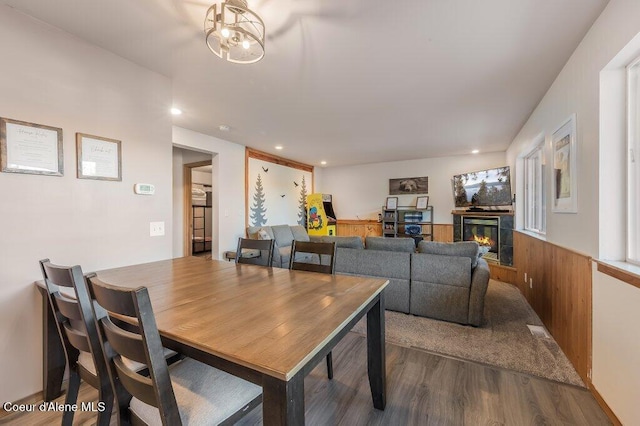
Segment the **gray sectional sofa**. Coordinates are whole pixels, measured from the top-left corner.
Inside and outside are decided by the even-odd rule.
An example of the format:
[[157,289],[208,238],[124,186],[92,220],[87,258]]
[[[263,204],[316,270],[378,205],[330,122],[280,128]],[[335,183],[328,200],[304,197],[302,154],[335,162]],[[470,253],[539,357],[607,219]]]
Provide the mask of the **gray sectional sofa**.
[[442,243],[421,241],[416,249],[413,238],[366,237],[366,246],[360,237],[321,236],[309,238],[303,226],[279,225],[247,228],[248,238],[258,238],[262,228],[262,237],[275,239],[273,266],[288,268],[291,251],[292,240],[331,241],[336,242],[336,273],[351,275],[386,278],[390,282],[385,291],[385,309],[480,327],[483,319],[484,300],[489,280],[489,269],[486,260],[479,258],[479,246],[476,242]]
[[479,257],[479,245],[474,242],[448,243],[420,242],[416,252],[413,238],[397,238],[367,237],[365,247],[359,237],[318,237],[324,241],[335,241],[337,246],[336,263],[336,273],[387,278],[390,282],[385,292],[386,309],[453,322],[478,326],[482,325],[484,306],[484,300],[489,280],[489,270],[487,262]]

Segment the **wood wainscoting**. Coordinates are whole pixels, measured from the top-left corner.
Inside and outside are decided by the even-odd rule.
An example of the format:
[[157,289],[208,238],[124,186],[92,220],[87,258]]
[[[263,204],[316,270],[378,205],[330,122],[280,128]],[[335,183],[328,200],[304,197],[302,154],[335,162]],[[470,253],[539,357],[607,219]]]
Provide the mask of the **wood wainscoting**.
[[516,268],[516,284],[545,325],[584,381],[590,386],[590,380],[592,345],[592,257],[545,241],[518,231],[514,231],[514,264]]
[[350,220],[338,219],[336,226],[336,234],[339,236],[360,236],[363,240],[368,236],[382,236],[382,227],[381,223],[375,220]]
[[[351,220],[339,219],[337,222],[337,227],[336,232],[338,236],[360,236],[363,240],[368,236],[382,236],[382,228],[381,223],[375,220]],[[434,224],[433,228],[433,241],[440,242],[453,242],[453,224]]]

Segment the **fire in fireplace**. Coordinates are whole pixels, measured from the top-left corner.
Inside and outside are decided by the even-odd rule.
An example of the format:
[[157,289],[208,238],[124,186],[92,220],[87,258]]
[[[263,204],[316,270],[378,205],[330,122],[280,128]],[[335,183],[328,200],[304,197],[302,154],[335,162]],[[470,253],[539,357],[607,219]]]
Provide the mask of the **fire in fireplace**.
[[500,262],[500,250],[499,231],[500,221],[499,217],[464,217],[462,223],[462,239],[465,241],[476,241],[482,247],[488,248],[488,252],[484,256],[485,259]]

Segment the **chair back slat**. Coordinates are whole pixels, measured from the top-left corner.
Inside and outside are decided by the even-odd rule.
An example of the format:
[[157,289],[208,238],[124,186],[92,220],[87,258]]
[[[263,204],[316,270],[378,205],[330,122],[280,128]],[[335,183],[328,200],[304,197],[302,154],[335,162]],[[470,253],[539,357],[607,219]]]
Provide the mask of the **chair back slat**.
[[85,332],[73,327],[70,322],[65,322],[62,326],[69,342],[72,346],[81,351],[91,353],[91,350],[87,336]]
[[[134,302],[129,294],[131,289],[112,286],[106,283],[102,282],[95,277],[88,280],[94,284],[91,288],[93,298],[97,301],[99,305],[107,311],[112,312],[133,318],[137,318],[137,310]],[[94,285],[99,282],[102,285]]]
[[77,299],[72,299],[56,291],[53,294],[59,313],[69,320],[77,320],[81,321],[82,317],[79,305]]
[[119,379],[123,386],[131,395],[135,395],[137,399],[142,401],[157,408],[159,404],[155,394],[153,383],[151,379],[134,372],[123,363],[121,356],[114,357],[114,365]]
[[101,326],[107,340],[111,346],[118,354],[143,364],[147,364],[148,361],[141,335],[123,329],[113,323],[109,317],[105,317],[100,320]]
[[260,240],[239,238],[236,254],[236,263],[251,264],[266,266],[271,266],[272,264],[274,245],[274,240]]
[[[290,269],[331,274],[335,272],[335,242],[319,242],[293,241],[290,262]],[[301,254],[312,254],[312,262],[300,260]]]
[[[158,408],[163,425],[181,425],[181,420],[161,342],[147,288],[141,287],[134,289],[113,286],[102,281],[96,277],[89,277],[87,281],[91,293],[100,306],[109,313],[99,319],[105,341],[105,352],[111,366],[112,373],[115,377],[118,401],[121,413],[127,409],[123,402],[128,403],[132,396]],[[115,314],[137,320],[139,333],[137,338],[133,338],[134,331],[128,331],[111,321],[109,316]],[[131,370],[121,360],[122,356],[144,363],[148,366],[149,379]],[[144,357],[139,354],[141,344]]]

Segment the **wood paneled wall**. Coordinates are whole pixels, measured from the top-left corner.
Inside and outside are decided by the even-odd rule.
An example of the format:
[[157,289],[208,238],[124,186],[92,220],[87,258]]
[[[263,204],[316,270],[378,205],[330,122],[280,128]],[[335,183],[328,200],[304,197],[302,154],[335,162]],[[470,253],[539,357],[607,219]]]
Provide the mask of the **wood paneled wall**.
[[584,381],[590,384],[592,311],[592,282],[591,257],[547,242],[515,230],[514,235],[514,263],[517,270],[516,277],[516,284],[574,366]]
[[[374,220],[338,220],[336,232],[338,236],[359,236],[364,239],[367,236],[382,236],[382,230],[381,223]],[[453,224],[434,224],[434,228],[433,232],[434,236],[433,241],[442,242],[453,242]]]

